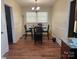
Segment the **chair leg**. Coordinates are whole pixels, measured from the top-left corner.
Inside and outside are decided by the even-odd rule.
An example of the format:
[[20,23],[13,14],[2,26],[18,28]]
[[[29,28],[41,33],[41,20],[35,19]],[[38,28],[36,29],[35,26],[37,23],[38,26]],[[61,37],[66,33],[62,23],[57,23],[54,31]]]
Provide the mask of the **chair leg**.
[[48,41],[49,39],[49,33],[47,33]]
[[25,33],[25,40],[27,37],[27,33]]
[[33,40],[33,33],[31,31],[31,36]]
[[41,40],[40,39],[39,43],[42,44],[42,37]]

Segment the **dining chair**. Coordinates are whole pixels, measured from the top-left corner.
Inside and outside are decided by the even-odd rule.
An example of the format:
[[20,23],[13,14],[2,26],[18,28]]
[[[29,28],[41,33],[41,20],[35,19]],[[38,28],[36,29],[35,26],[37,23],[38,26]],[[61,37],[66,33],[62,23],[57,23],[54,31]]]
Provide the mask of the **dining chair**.
[[25,33],[25,39],[30,31],[31,35],[32,37],[32,29],[28,29],[27,31],[27,27],[28,26],[24,25]]
[[46,34],[49,40],[49,25],[48,25],[46,30],[43,30],[43,33],[47,33]]
[[42,32],[42,27],[35,27],[34,30],[34,43],[36,44],[37,43],[42,44],[42,35],[43,37]]

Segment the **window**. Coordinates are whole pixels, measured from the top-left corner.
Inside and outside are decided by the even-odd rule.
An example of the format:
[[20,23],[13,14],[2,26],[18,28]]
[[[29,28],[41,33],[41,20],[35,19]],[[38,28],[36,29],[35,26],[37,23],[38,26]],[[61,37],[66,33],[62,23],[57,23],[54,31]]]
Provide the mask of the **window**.
[[38,12],[37,18],[38,22],[47,22],[48,18],[48,16],[47,12]]
[[32,23],[36,22],[36,13],[32,12],[27,12],[26,17],[27,23]]
[[26,15],[26,22],[29,23],[40,23],[38,22],[44,23],[48,22],[48,12],[38,12],[37,14],[34,12],[27,12]]

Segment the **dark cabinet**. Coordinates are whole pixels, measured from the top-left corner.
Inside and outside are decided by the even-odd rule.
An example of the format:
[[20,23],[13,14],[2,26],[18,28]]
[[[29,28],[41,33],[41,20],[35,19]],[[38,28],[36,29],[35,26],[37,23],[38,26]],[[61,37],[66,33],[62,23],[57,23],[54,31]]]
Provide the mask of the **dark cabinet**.
[[77,59],[77,48],[72,48],[67,45],[67,44],[62,41],[61,50],[61,59]]
[[68,46],[62,41],[61,52],[61,59],[69,59],[69,58],[68,55],[69,57],[69,52],[70,50]]

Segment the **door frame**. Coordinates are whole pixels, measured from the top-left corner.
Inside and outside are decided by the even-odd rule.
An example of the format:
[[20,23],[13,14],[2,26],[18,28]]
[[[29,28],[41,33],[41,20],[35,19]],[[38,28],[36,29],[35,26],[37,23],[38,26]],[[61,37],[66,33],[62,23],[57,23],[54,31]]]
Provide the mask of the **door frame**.
[[[4,4],[4,7],[6,5],[10,7],[11,18],[11,22],[12,30],[12,35],[13,43],[16,43],[16,34],[14,26],[14,19],[13,14],[13,10],[12,6],[11,6],[8,4]],[[6,18],[5,17],[5,19],[6,19]],[[6,27],[7,29],[7,26]]]

